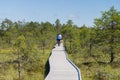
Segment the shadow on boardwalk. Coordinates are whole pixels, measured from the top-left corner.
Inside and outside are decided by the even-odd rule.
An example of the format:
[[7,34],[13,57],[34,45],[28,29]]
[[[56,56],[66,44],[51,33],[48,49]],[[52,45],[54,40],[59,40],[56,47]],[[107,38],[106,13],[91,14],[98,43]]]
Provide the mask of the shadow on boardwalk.
[[48,59],[45,65],[45,69],[44,78],[47,76],[50,70],[50,68],[49,59]]
[[[49,58],[48,59],[45,65],[44,78],[47,76],[50,71],[50,69]],[[50,53],[49,57],[50,57],[52,53]]]

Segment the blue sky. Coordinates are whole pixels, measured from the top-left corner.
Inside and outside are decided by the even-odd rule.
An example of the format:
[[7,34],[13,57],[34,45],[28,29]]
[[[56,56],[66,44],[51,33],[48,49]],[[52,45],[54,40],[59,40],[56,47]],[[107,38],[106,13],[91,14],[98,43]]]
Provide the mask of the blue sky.
[[35,21],[39,22],[43,21],[44,22],[48,21],[54,24],[56,20],[56,19],[60,19],[61,23],[66,23],[70,18],[74,23],[75,24],[79,26],[82,26],[84,24],[88,26],[92,26],[93,24],[94,19],[101,16],[101,11],[105,11],[110,9],[110,7],[114,6],[119,12],[120,10],[120,0],[0,0],[0,22],[6,18],[7,18],[13,21],[19,21],[17,20],[23,21],[21,20],[30,21]]

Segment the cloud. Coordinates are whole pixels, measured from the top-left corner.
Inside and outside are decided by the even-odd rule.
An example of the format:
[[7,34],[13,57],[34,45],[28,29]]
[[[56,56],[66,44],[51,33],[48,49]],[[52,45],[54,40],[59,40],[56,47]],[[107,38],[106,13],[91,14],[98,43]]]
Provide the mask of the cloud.
[[69,14],[68,17],[68,19],[79,19],[79,16],[75,14]]

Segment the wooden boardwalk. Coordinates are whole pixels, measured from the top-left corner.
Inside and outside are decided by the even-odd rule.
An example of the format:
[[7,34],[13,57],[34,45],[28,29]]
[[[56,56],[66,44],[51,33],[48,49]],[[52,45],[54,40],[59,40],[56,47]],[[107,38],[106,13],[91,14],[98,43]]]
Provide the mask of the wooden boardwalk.
[[49,73],[45,79],[46,80],[81,80],[81,75],[79,70],[68,58],[64,47],[63,46],[62,42],[60,46],[58,46],[56,45],[54,49],[53,48],[52,53],[49,59],[50,68],[50,72]]

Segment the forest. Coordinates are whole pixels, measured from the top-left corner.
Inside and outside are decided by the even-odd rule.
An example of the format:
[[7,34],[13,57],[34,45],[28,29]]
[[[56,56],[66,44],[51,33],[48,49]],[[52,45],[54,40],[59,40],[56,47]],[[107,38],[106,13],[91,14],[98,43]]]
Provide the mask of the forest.
[[72,20],[68,20],[66,23],[62,24],[59,19],[56,19],[55,23],[53,24],[48,21],[49,22],[37,22],[29,21],[31,22],[20,21],[14,22],[7,18],[3,20],[0,24],[0,80],[44,80],[45,76],[45,70],[46,70],[45,66],[48,59],[51,53],[52,48],[53,48],[56,43],[56,34],[61,33],[63,37],[64,45],[68,54],[68,55],[72,62],[76,64],[79,68],[81,72],[82,78],[84,80],[119,80],[120,78],[120,25],[120,11],[116,10],[113,6],[108,11],[104,11],[101,13],[101,17],[97,18],[94,19],[94,25],[89,27],[84,24],[83,26],[78,26],[74,24]]

